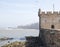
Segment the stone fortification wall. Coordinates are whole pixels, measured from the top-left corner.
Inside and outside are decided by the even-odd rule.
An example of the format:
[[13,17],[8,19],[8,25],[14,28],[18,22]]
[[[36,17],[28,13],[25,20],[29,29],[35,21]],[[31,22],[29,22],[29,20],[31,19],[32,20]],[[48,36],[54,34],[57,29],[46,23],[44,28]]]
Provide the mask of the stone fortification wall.
[[41,33],[40,33],[42,41],[43,41],[45,47],[60,47],[59,43],[60,45],[60,31],[54,30],[45,29],[41,29]]

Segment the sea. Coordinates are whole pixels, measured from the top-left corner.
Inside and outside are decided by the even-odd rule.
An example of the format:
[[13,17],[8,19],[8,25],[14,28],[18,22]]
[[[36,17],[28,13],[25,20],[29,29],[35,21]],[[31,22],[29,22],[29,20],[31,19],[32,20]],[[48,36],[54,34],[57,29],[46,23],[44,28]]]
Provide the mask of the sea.
[[39,30],[37,29],[0,29],[0,38],[14,38],[11,40],[0,40],[0,47],[6,44],[8,44],[8,42],[11,43],[17,41],[26,41],[26,38],[24,37],[31,36],[35,36],[33,37],[39,36]]

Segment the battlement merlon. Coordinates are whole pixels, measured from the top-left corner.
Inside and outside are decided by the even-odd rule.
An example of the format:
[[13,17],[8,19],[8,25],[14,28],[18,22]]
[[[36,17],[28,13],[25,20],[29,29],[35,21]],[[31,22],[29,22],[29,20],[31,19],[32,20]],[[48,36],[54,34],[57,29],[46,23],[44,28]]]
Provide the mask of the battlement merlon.
[[55,12],[50,11],[44,12],[46,11],[41,11],[41,9],[39,9],[38,14],[38,16],[45,15],[60,15],[60,11],[53,11]]

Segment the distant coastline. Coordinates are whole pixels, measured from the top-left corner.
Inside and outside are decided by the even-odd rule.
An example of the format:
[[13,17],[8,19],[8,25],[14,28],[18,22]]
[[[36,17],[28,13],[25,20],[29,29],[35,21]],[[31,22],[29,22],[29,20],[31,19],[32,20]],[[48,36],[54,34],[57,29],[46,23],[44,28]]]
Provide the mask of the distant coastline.
[[39,24],[37,23],[32,24],[23,26],[17,26],[18,29],[39,29]]

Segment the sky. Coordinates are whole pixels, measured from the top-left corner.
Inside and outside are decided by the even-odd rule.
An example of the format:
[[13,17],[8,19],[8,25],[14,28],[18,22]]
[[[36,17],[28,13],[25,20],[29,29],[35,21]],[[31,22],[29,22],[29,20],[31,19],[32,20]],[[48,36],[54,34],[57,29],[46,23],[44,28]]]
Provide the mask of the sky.
[[55,7],[54,9],[56,10],[60,10],[59,7],[60,9],[59,3],[60,5],[60,0],[0,0],[0,27],[13,27],[21,25],[22,27],[22,25],[26,25],[34,23],[39,22],[38,11],[39,8],[41,8],[41,10],[48,11],[46,10],[51,10],[52,12],[53,8],[53,3]]
[[[38,1],[39,7],[40,8],[42,9],[40,10],[47,11],[53,11],[54,8],[54,11],[60,11],[60,8],[59,3],[60,5],[60,0],[40,0]],[[54,3],[54,7],[53,9],[53,5]]]

